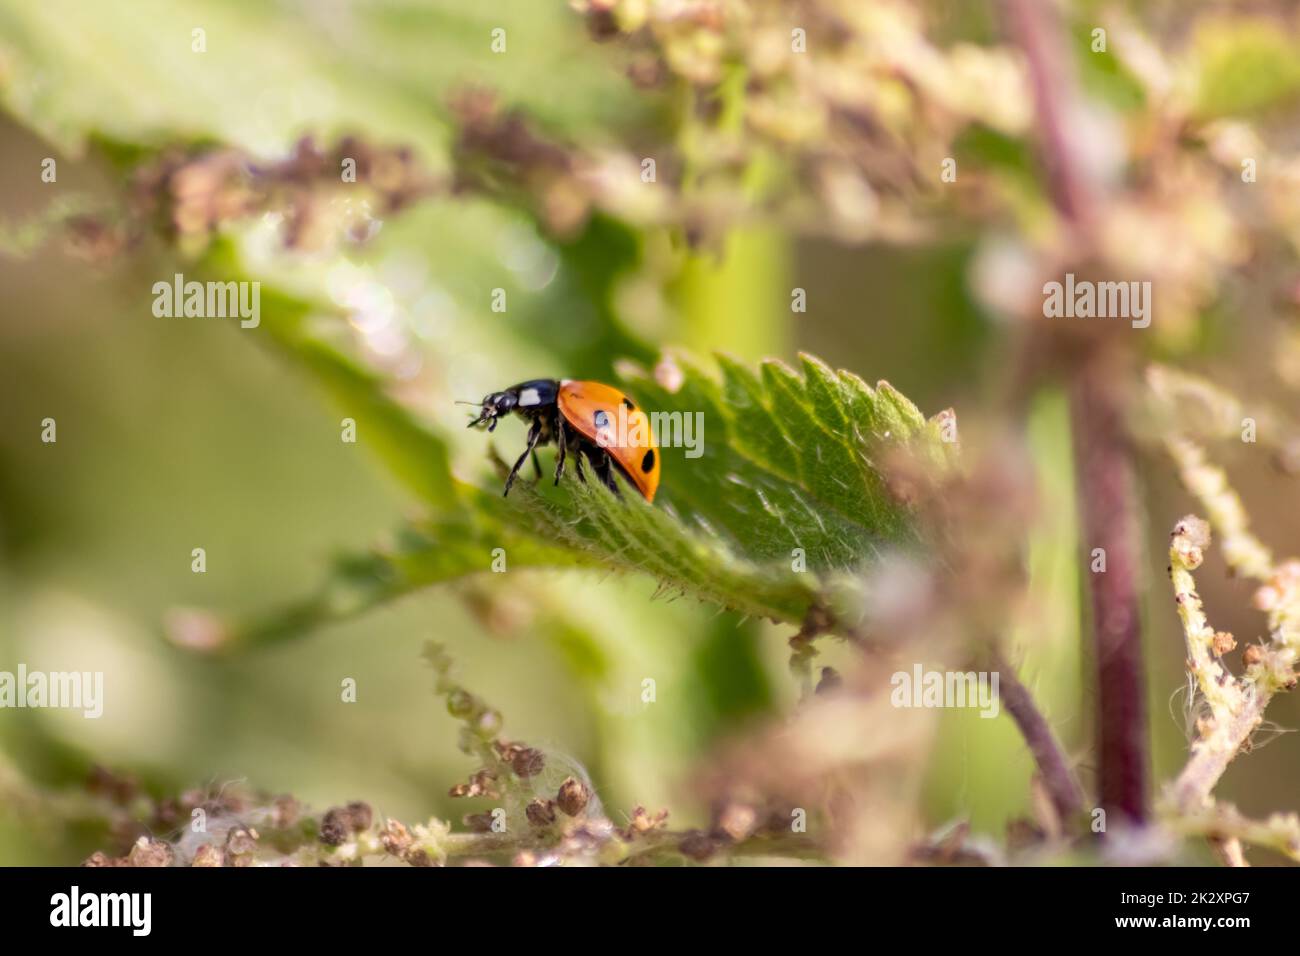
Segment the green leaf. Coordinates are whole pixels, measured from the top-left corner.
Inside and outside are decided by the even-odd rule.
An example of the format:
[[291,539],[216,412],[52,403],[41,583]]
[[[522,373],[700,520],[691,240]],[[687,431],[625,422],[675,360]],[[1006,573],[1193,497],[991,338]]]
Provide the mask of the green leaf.
[[[443,518],[414,522],[400,530],[393,542],[362,554],[338,555],[331,572],[314,595],[243,620],[225,624],[221,651],[264,646],[300,637],[320,627],[355,616],[424,587],[455,580],[491,568],[494,548],[504,548],[509,557],[509,568],[581,566],[583,556],[534,537],[518,535],[494,519],[485,501],[480,500],[478,506],[455,512]],[[463,489],[470,501],[480,496],[472,489]]]
[[834,371],[817,359],[801,355],[802,375],[780,361],[765,361],[757,370],[720,355],[721,379],[715,379],[684,356],[675,360],[685,376],[681,387],[672,393],[645,375],[629,374],[629,390],[651,411],[700,415],[703,425],[703,455],[692,460],[683,448],[665,448],[662,502],[690,526],[725,537],[737,551],[754,560],[790,562],[792,548],[804,548],[811,569],[851,570],[886,544],[914,541],[905,509],[889,495],[876,462],[891,447],[907,443],[927,428],[919,410],[884,382],[874,390],[852,373]]

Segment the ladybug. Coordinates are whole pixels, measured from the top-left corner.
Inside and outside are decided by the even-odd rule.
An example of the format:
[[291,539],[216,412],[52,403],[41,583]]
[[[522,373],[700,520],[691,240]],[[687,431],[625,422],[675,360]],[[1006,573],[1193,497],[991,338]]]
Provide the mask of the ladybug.
[[660,459],[647,415],[619,390],[600,382],[542,379],[521,383],[483,397],[479,416],[467,427],[486,426],[489,432],[494,431],[499,418],[513,412],[530,423],[526,447],[507,476],[503,495],[507,495],[526,459],[531,455],[535,472],[540,479],[541,469],[534,449],[554,441],[558,448],[555,476],[557,486],[564,472],[566,457],[573,454],[577,476],[585,484],[583,457],[589,462],[598,480],[619,495],[614,472],[620,472],[649,502],[653,502],[660,478]]

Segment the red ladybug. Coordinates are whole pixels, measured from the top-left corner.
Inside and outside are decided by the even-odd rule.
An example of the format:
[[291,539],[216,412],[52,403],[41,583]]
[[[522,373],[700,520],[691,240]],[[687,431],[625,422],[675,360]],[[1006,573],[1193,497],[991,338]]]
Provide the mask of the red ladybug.
[[586,482],[582,459],[587,458],[598,480],[618,494],[614,471],[621,473],[649,502],[653,502],[660,478],[660,460],[648,417],[622,391],[598,382],[542,379],[524,382],[483,398],[479,415],[468,427],[485,426],[492,432],[501,416],[514,412],[530,423],[526,448],[507,475],[504,492],[507,496],[520,468],[531,454],[537,476],[542,474],[534,448],[554,442],[558,448],[555,479],[557,486],[563,473],[567,454],[573,454],[579,480]]

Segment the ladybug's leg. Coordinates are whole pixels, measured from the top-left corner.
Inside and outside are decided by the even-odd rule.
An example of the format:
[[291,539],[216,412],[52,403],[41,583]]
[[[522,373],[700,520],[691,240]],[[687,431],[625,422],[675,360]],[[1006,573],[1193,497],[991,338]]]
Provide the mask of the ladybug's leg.
[[512,468],[507,477],[503,497],[508,495],[510,489],[513,484],[519,470],[531,454],[536,461],[535,449],[541,434],[541,422],[535,419],[528,433],[527,446]]
[[554,425],[556,432],[557,455],[554,485],[558,486],[564,471],[567,441],[563,416],[557,413],[554,420]]
[[613,472],[608,452],[601,450],[593,464],[597,478],[611,490],[617,498],[622,496]]
[[575,468],[576,474],[580,482],[586,484],[586,477],[583,465],[583,454],[581,448],[578,453],[575,454]]
[[532,451],[531,456],[533,466],[536,479],[540,480],[542,473],[540,463],[534,447]]

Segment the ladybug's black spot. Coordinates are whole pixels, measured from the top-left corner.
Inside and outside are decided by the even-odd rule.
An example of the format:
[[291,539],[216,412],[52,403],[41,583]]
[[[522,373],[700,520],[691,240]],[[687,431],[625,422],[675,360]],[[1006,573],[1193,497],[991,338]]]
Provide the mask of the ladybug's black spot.
[[607,413],[603,410],[597,410],[594,415],[594,423],[597,428],[605,428],[608,424],[609,421]]
[[648,473],[653,469],[655,464],[655,451],[651,449],[646,452],[646,453],[641,462],[641,471]]
[[624,396],[622,399],[622,404],[630,410],[635,410],[636,406],[628,397]]

